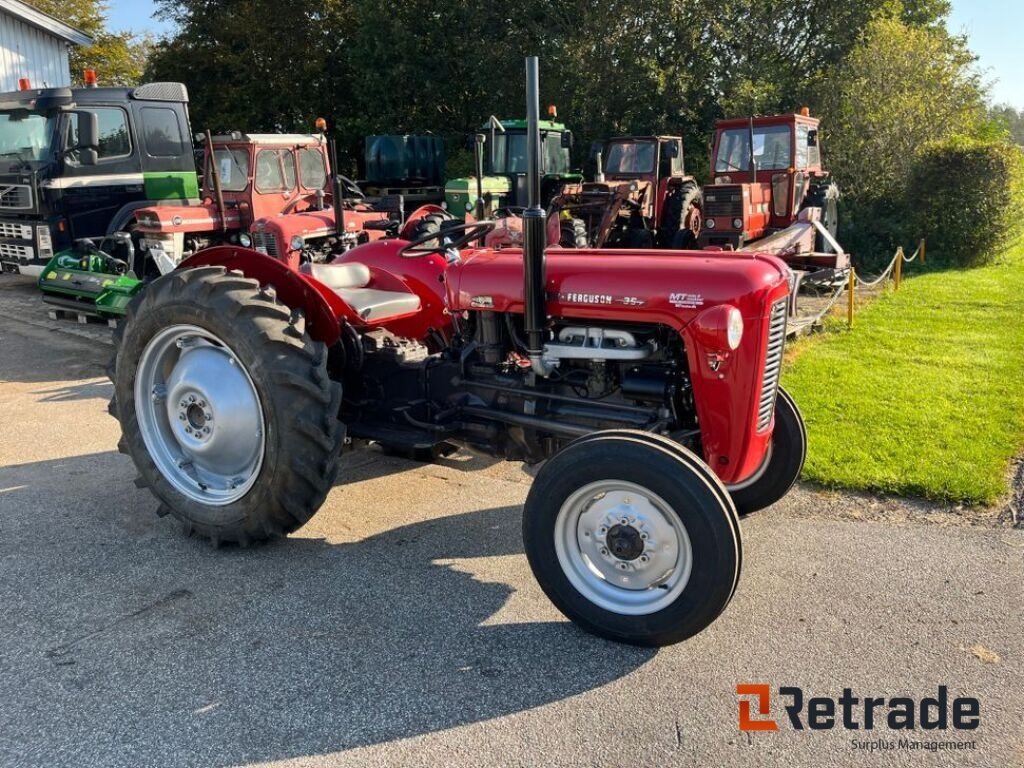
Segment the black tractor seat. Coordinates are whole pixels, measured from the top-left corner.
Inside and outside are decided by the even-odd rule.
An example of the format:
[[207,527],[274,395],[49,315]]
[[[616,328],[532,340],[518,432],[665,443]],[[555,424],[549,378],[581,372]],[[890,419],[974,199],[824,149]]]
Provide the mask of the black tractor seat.
[[410,314],[420,309],[420,298],[413,293],[384,290],[365,287],[370,283],[371,273],[367,266],[361,263],[349,262],[336,264],[304,264],[300,269],[328,287],[353,308],[362,319],[368,321],[378,321],[386,318]]

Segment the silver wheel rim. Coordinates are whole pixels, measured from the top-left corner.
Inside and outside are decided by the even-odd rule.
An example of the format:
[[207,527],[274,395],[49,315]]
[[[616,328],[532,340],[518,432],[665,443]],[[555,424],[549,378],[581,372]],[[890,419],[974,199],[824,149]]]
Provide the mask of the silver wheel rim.
[[671,605],[686,588],[692,569],[692,547],[685,527],[673,510],[660,496],[641,486],[627,481],[606,480],[590,483],[580,488],[563,503],[556,518],[554,530],[556,555],[563,572],[579,593],[598,607],[622,615],[642,615],[654,613]]
[[138,423],[146,447],[159,472],[178,491],[190,499],[208,505],[222,506],[236,502],[250,490],[258,477],[264,456],[265,431],[262,407],[252,379],[233,350],[210,331],[193,325],[176,325],[164,329],[149,341],[140,357],[134,391]]

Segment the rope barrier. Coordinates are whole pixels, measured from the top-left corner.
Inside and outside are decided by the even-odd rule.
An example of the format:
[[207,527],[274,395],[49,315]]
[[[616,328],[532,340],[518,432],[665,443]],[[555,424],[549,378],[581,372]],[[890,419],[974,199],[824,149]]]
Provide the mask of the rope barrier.
[[854,295],[859,288],[867,289],[874,288],[893,276],[896,290],[900,288],[902,263],[911,263],[920,256],[923,263],[925,259],[925,240],[922,239],[913,254],[908,257],[904,252],[902,247],[898,247],[891,261],[879,275],[871,280],[864,280],[851,265],[849,269],[848,279],[839,285],[823,307],[814,316],[799,317],[788,323],[788,331],[795,333],[817,324],[834,306],[844,293],[848,293],[848,323],[852,328],[854,312]]

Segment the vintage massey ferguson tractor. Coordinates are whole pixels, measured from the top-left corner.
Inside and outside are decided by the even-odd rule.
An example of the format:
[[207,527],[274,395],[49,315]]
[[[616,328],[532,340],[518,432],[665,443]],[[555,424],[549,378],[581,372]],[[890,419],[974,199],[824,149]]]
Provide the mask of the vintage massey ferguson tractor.
[[719,121],[716,125],[712,154],[712,184],[704,189],[704,219],[699,239],[700,245],[739,248],[791,226],[804,208],[820,208],[820,221],[829,236],[819,231],[813,251],[820,256],[798,266],[811,268],[834,265],[828,255],[835,252],[835,235],[837,230],[839,189],[829,172],[823,169],[819,141],[819,119],[810,117],[804,107],[800,113]]
[[610,139],[596,154],[598,170],[594,181],[566,184],[559,195],[552,199],[549,208],[559,221],[559,244],[568,247],[609,247],[648,248],[658,245],[675,249],[695,248],[701,229],[701,191],[698,182],[684,171],[682,138],[667,136],[630,136]]
[[415,240],[389,238],[358,246],[329,263],[294,264],[234,245],[200,251],[135,298],[116,336],[111,409],[124,433],[120,443],[159,502],[158,514],[178,517],[189,533],[243,545],[295,531],[317,511],[335,482],[341,450],[348,439],[372,440],[387,446],[465,445],[510,460],[542,463],[522,513],[527,560],[544,591],[561,611],[590,632],[624,642],[657,646],[680,641],[706,628],[726,607],[736,587],[741,565],[740,515],[782,499],[800,473],[807,443],[798,407],[778,386],[785,336],[789,271],[777,258],[748,253],[546,248],[545,211],[540,206],[540,141],[536,58],[527,59],[528,177],[524,248],[468,247],[494,226],[490,220],[459,224],[441,244],[434,233]]

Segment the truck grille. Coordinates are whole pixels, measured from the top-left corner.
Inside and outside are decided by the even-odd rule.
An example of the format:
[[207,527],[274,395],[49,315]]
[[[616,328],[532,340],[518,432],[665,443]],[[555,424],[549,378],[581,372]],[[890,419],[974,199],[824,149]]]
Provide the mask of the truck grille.
[[762,380],[757,421],[757,431],[762,431],[767,428],[772,419],[781,371],[787,323],[787,299],[781,299],[773,305],[770,313],[765,367]]
[[0,209],[13,210],[27,210],[32,208],[32,197],[31,188],[27,185],[4,185],[0,184]]
[[270,256],[277,258],[279,254],[276,241],[273,234],[264,232],[253,232],[253,248]]
[[0,222],[0,238],[30,240],[33,238],[32,226],[9,222]]
[[743,214],[742,194],[740,190],[719,190],[706,188],[704,198],[704,205],[703,214],[705,218],[713,218],[720,217],[730,221],[734,218],[741,218]]
[[10,244],[8,243],[0,243],[0,258],[22,260],[31,260],[34,256],[34,248],[27,246]]

